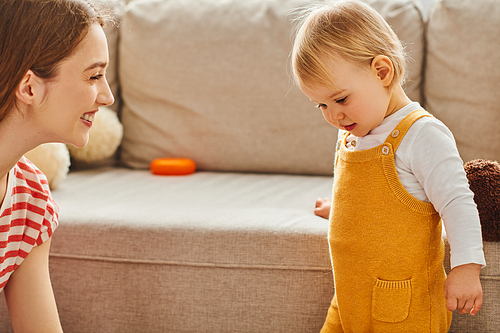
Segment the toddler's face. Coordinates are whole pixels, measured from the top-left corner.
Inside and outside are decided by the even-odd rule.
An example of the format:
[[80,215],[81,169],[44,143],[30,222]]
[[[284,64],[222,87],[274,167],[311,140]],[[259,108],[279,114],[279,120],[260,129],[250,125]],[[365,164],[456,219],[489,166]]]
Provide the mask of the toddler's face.
[[320,108],[326,121],[339,129],[348,131],[358,137],[364,136],[379,125],[385,117],[392,113],[390,106],[391,95],[390,90],[381,78],[377,67],[373,63],[369,66],[363,67],[355,63],[336,59],[331,62],[330,72],[337,88],[326,87],[315,84],[300,84],[300,88],[306,96]]

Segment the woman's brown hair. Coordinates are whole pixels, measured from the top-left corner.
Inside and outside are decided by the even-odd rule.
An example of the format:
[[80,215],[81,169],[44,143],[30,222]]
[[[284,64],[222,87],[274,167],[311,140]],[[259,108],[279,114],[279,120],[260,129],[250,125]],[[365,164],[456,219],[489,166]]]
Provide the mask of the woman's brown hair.
[[98,6],[90,0],[0,0],[0,122],[4,119],[7,114],[15,105],[16,101],[15,90],[28,70],[32,70],[38,77],[45,79],[54,78],[57,74],[58,64],[64,59],[71,55],[74,49],[86,35],[91,24],[97,23],[103,26],[109,21],[109,16],[102,6]]

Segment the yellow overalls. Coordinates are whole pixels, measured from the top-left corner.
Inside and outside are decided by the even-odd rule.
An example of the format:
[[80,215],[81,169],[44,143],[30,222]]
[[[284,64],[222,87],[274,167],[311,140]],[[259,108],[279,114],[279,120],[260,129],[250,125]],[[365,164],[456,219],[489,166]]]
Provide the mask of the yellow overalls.
[[432,204],[420,201],[407,192],[399,180],[395,166],[395,152],[409,128],[419,118],[430,115],[424,111],[415,111],[402,120],[382,145],[364,151],[350,151],[345,148],[347,132],[337,145],[332,206],[330,218],[329,240],[335,285],[335,294],[324,325],[321,332],[352,332],[356,333],[377,332],[389,333],[428,332],[447,332],[451,323],[451,312],[447,311],[443,290],[446,276],[443,267],[444,247],[441,237],[441,219]]

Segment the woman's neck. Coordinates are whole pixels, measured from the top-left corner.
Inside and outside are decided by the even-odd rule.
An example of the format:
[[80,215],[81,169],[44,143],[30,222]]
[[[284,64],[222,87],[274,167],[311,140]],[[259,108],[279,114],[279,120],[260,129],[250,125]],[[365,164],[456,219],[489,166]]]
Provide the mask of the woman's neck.
[[29,122],[14,110],[15,111],[9,113],[7,117],[0,122],[0,179],[3,179],[21,158],[25,153],[44,142],[38,142],[37,137],[37,132],[29,126]]

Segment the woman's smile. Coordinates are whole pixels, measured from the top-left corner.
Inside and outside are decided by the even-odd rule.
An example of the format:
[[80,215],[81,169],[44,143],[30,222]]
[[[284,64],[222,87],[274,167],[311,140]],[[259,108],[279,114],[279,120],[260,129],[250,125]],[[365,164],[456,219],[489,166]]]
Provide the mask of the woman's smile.
[[94,120],[95,120],[96,114],[99,111],[97,110],[94,111],[85,113],[79,118],[82,120],[83,124],[89,127],[91,127]]

